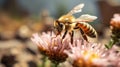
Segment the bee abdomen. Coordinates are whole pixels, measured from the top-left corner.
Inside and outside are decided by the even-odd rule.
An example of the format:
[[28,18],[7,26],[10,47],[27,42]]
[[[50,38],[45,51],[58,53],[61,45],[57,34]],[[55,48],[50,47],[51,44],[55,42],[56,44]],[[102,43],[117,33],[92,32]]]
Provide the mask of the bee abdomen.
[[79,22],[77,25],[83,30],[85,34],[93,38],[94,38],[98,35],[97,34],[95,30],[92,26],[85,22]]

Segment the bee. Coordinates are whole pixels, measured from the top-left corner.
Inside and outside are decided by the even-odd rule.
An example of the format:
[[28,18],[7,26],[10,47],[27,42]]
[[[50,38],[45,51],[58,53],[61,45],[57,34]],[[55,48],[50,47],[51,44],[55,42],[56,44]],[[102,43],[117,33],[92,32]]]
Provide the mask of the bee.
[[80,4],[78,5],[71,10],[71,11],[66,14],[62,16],[58,19],[54,21],[54,27],[56,30],[56,36],[62,34],[60,33],[64,31],[64,33],[62,37],[62,41],[64,39],[67,33],[69,33],[71,37],[71,43],[73,43],[74,30],[78,29],[81,33],[83,38],[87,41],[88,41],[87,35],[88,36],[94,38],[98,35],[97,34],[94,28],[89,24],[86,22],[91,22],[96,19],[98,18],[95,16],[90,15],[88,14],[84,14],[77,18],[76,18],[72,15],[80,12],[81,12],[83,7],[84,7],[84,4]]

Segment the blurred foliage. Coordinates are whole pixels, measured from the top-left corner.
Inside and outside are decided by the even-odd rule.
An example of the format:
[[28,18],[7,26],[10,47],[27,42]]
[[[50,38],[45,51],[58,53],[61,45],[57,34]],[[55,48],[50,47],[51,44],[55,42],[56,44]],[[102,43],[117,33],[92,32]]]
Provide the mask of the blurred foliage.
[[107,49],[111,49],[113,46],[115,42],[111,39],[108,44],[105,44],[105,46]]

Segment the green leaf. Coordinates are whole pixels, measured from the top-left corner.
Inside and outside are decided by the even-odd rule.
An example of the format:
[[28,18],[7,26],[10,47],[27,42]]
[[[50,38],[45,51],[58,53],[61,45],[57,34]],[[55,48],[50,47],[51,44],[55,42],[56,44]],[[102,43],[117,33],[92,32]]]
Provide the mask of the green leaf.
[[113,47],[114,43],[115,42],[111,39],[108,44],[105,44],[105,46],[107,49],[111,49]]

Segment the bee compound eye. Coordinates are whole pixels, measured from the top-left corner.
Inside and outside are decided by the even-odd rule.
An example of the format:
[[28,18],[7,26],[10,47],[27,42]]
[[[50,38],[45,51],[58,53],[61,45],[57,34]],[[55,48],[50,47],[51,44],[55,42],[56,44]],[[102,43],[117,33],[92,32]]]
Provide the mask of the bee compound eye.
[[62,27],[63,27],[63,23],[59,23],[59,26]]

